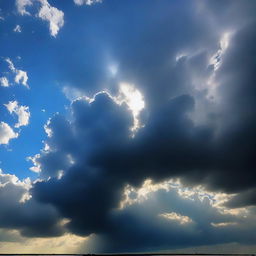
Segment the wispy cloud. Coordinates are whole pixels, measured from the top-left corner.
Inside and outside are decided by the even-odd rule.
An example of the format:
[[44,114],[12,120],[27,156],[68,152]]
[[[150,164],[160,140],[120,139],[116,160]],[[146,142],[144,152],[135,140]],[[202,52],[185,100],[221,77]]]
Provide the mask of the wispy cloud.
[[22,32],[21,27],[20,25],[16,25],[14,29],[12,30],[17,33],[21,33]]
[[97,3],[101,3],[103,1],[101,0],[74,0],[74,3],[77,5],[92,5]]

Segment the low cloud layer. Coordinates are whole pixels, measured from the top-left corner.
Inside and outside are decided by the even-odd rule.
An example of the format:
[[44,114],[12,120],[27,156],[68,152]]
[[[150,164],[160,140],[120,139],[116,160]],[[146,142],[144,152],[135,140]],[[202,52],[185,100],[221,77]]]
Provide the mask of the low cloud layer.
[[59,220],[56,210],[50,206],[41,205],[32,199],[30,199],[28,192],[31,185],[29,178],[21,183],[15,175],[4,174],[1,170],[0,175],[0,199],[1,205],[5,205],[0,209],[0,228],[19,229],[22,235],[29,236],[37,236],[41,237],[56,236],[61,235],[63,232],[62,227],[55,222]]

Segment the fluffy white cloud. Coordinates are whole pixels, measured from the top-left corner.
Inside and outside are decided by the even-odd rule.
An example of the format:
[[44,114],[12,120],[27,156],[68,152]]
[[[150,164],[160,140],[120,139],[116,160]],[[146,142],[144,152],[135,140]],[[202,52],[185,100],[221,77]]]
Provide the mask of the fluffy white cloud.
[[34,5],[33,4],[31,0],[16,0],[16,5],[18,13],[22,15],[30,15],[30,14],[26,9],[27,5],[28,6]]
[[[40,3],[40,7],[38,11],[34,12],[33,16],[38,17],[45,21],[49,22],[49,26],[50,34],[55,37],[58,33],[60,28],[63,27],[64,23],[64,13],[60,10],[50,5],[47,0],[34,0],[33,2],[30,0],[16,0],[16,5],[18,13],[22,15],[32,15],[26,9],[27,6],[31,6],[35,4],[35,2],[39,2]],[[21,32],[19,26],[19,28],[16,32]]]
[[19,84],[21,84],[27,87],[28,86],[27,83],[28,77],[26,72],[22,70],[16,70],[15,82]]
[[133,131],[135,131],[142,127],[142,125],[140,122],[139,118],[140,112],[144,109],[145,105],[144,98],[140,91],[134,86],[130,84],[126,83],[121,83],[120,85],[118,98],[117,100],[121,102],[125,102],[128,106],[131,111],[132,111],[134,120],[134,124],[132,128],[130,129]]
[[37,162],[37,159],[40,158],[40,154],[36,154],[36,155],[32,157],[30,156],[26,158],[27,161],[31,161],[32,162],[34,166],[33,166],[30,168],[29,169],[34,172],[38,173],[41,172],[41,166],[39,162]]
[[0,86],[5,87],[9,87],[9,82],[7,78],[8,77],[0,77]]
[[10,58],[7,58],[5,59],[9,66],[9,68],[15,76],[14,81],[15,79],[15,83],[24,85],[24,86],[28,88],[29,87],[27,81],[28,81],[28,77],[27,72],[22,70],[16,69],[13,63]]
[[23,126],[24,126],[28,125],[30,116],[29,108],[30,107],[26,106],[19,105],[17,101],[10,101],[8,104],[4,104],[7,109],[11,114],[14,113],[18,116],[18,121],[15,125],[16,128]]
[[40,1],[42,5],[39,11],[38,16],[39,17],[43,20],[49,22],[49,26],[50,32],[52,36],[56,37],[60,28],[63,27],[64,23],[64,13],[60,10],[50,5],[47,0],[38,0]]
[[0,144],[8,144],[11,139],[16,138],[17,138],[19,134],[14,132],[12,128],[6,123],[4,122],[0,122]]
[[16,25],[14,29],[12,30],[15,32],[19,33],[23,30],[21,30],[21,26],[20,25]]

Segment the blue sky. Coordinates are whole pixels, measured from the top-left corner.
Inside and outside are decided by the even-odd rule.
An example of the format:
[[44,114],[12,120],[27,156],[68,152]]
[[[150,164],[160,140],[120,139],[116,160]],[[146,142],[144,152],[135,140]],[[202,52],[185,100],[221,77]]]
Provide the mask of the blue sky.
[[200,1],[136,0],[0,0],[0,235],[0,253],[76,253],[164,251],[189,253],[200,252],[212,253],[255,252],[256,193],[254,151],[256,138],[255,91],[255,2],[246,0]]

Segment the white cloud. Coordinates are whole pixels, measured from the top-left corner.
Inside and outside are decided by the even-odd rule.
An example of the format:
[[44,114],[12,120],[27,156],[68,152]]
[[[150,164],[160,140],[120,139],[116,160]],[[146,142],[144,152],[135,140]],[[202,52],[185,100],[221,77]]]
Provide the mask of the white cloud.
[[16,70],[15,82],[18,84],[21,84],[27,87],[28,87],[27,83],[28,77],[26,72],[22,70]]
[[28,125],[30,116],[29,107],[27,106],[18,105],[18,102],[16,101],[11,101],[7,104],[4,104],[4,105],[11,114],[14,113],[18,116],[18,121],[15,125],[16,128],[20,128],[19,127]]
[[15,74],[15,78],[14,79],[17,84],[21,84],[28,88],[29,87],[27,83],[28,79],[28,77],[27,72],[22,70],[16,69],[13,63],[10,58],[7,58],[5,59],[9,66],[9,68],[12,72],[13,73]]
[[[14,188],[16,193],[12,193],[13,197],[16,194],[17,198],[16,199],[19,203],[23,203],[31,198],[31,195],[29,195],[29,190],[31,187],[31,182],[30,178],[27,178],[22,181],[18,179],[18,177],[12,174],[3,173],[2,169],[0,167],[0,189],[3,195],[9,192],[9,193],[12,191],[4,191],[2,190],[10,189],[10,186],[8,187],[9,184],[13,185],[12,188]],[[0,197],[0,201],[4,199],[6,197],[2,196],[4,197]]]
[[10,58],[7,58],[5,59],[8,64],[9,68],[12,72],[16,72],[14,71],[16,70],[13,63]]
[[21,26],[20,25],[16,25],[16,26],[13,30],[14,32],[21,33],[22,29],[21,31]]
[[0,77],[0,86],[5,87],[9,87],[9,82],[7,78],[8,77]]
[[224,222],[216,223],[212,222],[211,225],[214,227],[224,227],[229,226],[236,225],[239,223],[233,222]]
[[222,62],[222,57],[225,52],[227,49],[230,43],[230,39],[232,35],[233,32],[229,31],[230,32],[225,32],[220,39],[219,46],[219,48],[215,54],[210,58],[209,63],[211,65],[213,65],[214,71],[218,70]]
[[[16,5],[18,13],[22,15],[32,15],[26,9],[27,6],[31,6],[35,4],[33,3],[39,2],[40,4],[40,8],[36,15],[35,13],[37,12],[34,12],[33,16],[38,17],[45,21],[49,23],[50,34],[55,37],[58,33],[60,28],[63,27],[64,23],[64,12],[50,5],[47,0],[16,0]],[[17,32],[22,32],[20,31],[14,31]]]
[[22,15],[30,15],[30,14],[26,9],[27,5],[28,6],[34,5],[33,4],[31,0],[16,0],[16,5],[18,13]]
[[85,97],[83,92],[75,88],[68,86],[64,86],[62,90],[62,91],[67,99],[71,101],[73,101],[80,98]]
[[60,10],[50,5],[47,0],[38,0],[40,1],[42,5],[39,11],[38,16],[39,17],[43,20],[44,20],[50,23],[49,24],[50,34],[55,37],[56,37],[60,28],[63,27],[64,23],[64,13]]
[[187,224],[192,222],[192,219],[187,216],[184,216],[179,214],[175,212],[170,212],[172,213],[164,213],[159,215],[159,216],[167,219],[170,220],[180,223],[182,225]]
[[0,122],[0,144],[8,144],[11,139],[16,138],[17,138],[19,134],[14,132],[12,128],[6,123],[4,122]]
[[74,0],[74,3],[77,5],[89,5],[89,6],[97,3],[101,3],[103,1],[101,0]]
[[132,131],[135,131],[142,127],[141,123],[140,125],[139,115],[141,111],[145,108],[145,104],[143,96],[140,91],[133,86],[133,85],[126,83],[122,83],[120,84],[119,93],[117,100],[120,102],[125,102],[128,106],[131,111],[132,111],[134,119],[134,124],[132,128],[131,127]]
[[33,165],[33,166],[29,168],[30,170],[37,173],[41,172],[41,166],[39,162],[37,161],[40,157],[40,154],[36,154],[35,156],[30,156],[25,159],[28,161],[32,161]]

